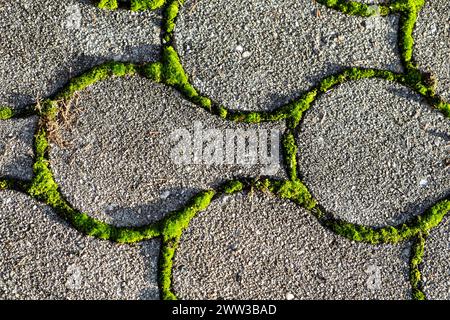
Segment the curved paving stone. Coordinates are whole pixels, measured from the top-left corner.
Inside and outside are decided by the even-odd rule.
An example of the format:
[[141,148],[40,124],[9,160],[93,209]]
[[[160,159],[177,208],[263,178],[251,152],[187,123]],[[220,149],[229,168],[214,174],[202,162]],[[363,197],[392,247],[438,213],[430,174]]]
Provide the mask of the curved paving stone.
[[159,295],[157,284],[157,261],[159,253],[159,241],[147,241],[135,246],[120,245],[87,237],[68,226],[48,208],[17,192],[3,191],[0,194],[0,235],[0,299],[158,299]]
[[[309,89],[325,76],[349,66],[374,67],[399,71],[401,67],[397,52],[397,36],[398,18],[394,16],[366,18],[348,16],[311,1],[302,1],[290,0],[286,1],[266,0],[242,1],[218,0],[220,1],[187,1],[180,13],[175,33],[176,47],[180,54],[182,62],[196,87],[204,94],[232,109],[251,110],[269,110],[284,104],[304,91]],[[320,17],[316,17],[316,9],[320,9]]]
[[174,266],[174,288],[179,297],[189,299],[281,299],[289,298],[304,299],[410,299],[410,290],[408,280],[408,260],[410,245],[406,243],[394,246],[388,245],[376,246],[351,242],[324,229],[309,213],[290,202],[279,200],[268,194],[255,193],[251,198],[248,194],[223,197],[212,203],[210,207],[192,220],[189,227],[182,236],[181,243],[175,257]]
[[424,257],[422,268],[422,273],[425,293],[429,299],[450,300],[450,221],[449,217],[446,217],[441,225],[431,231],[426,241]]
[[426,1],[424,6],[419,14],[413,35],[415,40],[414,56],[419,65],[420,69],[430,72],[435,75],[438,81],[437,92],[448,100],[450,100],[450,27],[449,4],[447,0],[435,0],[431,1]]
[[450,172],[448,168],[450,129],[450,121],[440,113],[432,109],[419,97],[408,89],[384,80],[368,79],[355,82],[350,82],[340,86],[320,97],[305,115],[298,134],[299,152],[299,170],[311,192],[325,208],[337,216],[347,221],[373,226],[390,225],[396,224],[422,212],[436,201],[448,195],[450,191]]
[[[279,175],[285,174],[279,161],[275,162],[280,166],[261,165],[260,157],[257,164],[247,166],[222,164],[206,165],[200,162],[184,164],[179,164],[172,160],[172,153],[178,144],[178,138],[171,136],[179,129],[186,129],[193,135],[194,125],[197,121],[206,129],[218,129],[222,143],[227,129],[255,130],[260,129],[267,133],[269,128],[283,130],[283,124],[244,125],[226,122],[189,103],[177,92],[172,88],[153,83],[149,80],[137,77],[129,79],[112,79],[95,85],[80,94],[78,104],[80,111],[76,125],[71,129],[63,131],[63,137],[70,145],[64,149],[54,144],[51,153],[52,169],[64,195],[75,207],[103,220],[119,225],[139,225],[160,219],[166,213],[178,208],[199,191],[218,185],[222,181],[236,176]],[[194,138],[198,142],[206,135],[202,134]],[[187,142],[194,149],[193,136]]]
[[33,159],[34,153],[33,146],[34,134],[37,123],[37,117],[30,117],[25,119],[13,119],[0,121],[0,176],[5,176],[22,179],[24,180],[31,179],[33,175]]
[[23,0],[21,1],[1,1],[0,6],[0,29],[2,33],[0,49],[0,105],[10,105],[18,107],[35,102],[37,97],[42,98],[52,94],[72,77],[102,62],[109,60],[154,61],[159,59],[160,33],[160,14],[156,12],[134,13],[124,10],[113,12],[97,9],[92,1],[78,0]]

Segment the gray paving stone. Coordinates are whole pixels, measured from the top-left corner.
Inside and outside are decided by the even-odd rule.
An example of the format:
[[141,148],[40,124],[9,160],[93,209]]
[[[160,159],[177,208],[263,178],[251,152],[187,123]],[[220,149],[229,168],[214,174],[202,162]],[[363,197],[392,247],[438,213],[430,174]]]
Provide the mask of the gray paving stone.
[[420,69],[431,73],[435,75],[438,81],[437,92],[442,95],[445,99],[450,100],[450,28],[449,3],[445,0],[426,1],[419,15],[413,35],[415,40],[414,56],[419,65]]
[[251,198],[248,194],[228,196],[218,199],[205,211],[192,220],[189,227],[182,236],[181,243],[176,255],[174,265],[174,288],[179,297],[187,299],[320,299],[410,299],[410,291],[408,276],[408,261],[410,244],[372,246],[367,244],[353,243],[334,234],[325,229],[307,212],[290,202],[279,200],[268,194],[255,193]]
[[[256,0],[248,1],[221,0],[217,1],[187,1],[180,13],[176,29],[176,47],[179,52],[184,66],[193,80],[193,84],[203,93],[230,108],[246,110],[266,110],[273,109],[300,95],[302,91],[309,89],[325,76],[349,66],[373,67],[400,71],[401,66],[397,51],[397,36],[398,20],[396,16],[364,18],[348,16],[311,1],[298,1]],[[316,9],[320,9],[320,17],[316,17]]]
[[115,244],[87,237],[68,226],[48,208],[17,192],[4,191],[0,193],[0,235],[0,299],[158,299],[159,295],[157,284],[157,261],[159,253],[159,240],[147,241],[135,246]]
[[0,105],[10,105],[18,107],[35,102],[37,97],[42,98],[52,94],[72,77],[77,75],[95,65],[108,60],[155,61],[159,59],[160,31],[160,22],[161,16],[159,12],[132,13],[124,10],[113,12],[97,9],[92,1],[76,0],[45,0],[39,1],[24,0],[20,1],[0,1],[0,28],[2,35],[0,42]]
[[12,119],[0,121],[0,176],[4,176],[26,180],[32,178],[33,174],[33,159],[34,155],[33,144],[34,133],[37,125],[37,117],[31,117],[24,119]]
[[299,170],[310,190],[324,208],[347,221],[374,226],[398,224],[415,215],[421,214],[429,206],[438,200],[450,194],[450,172],[448,168],[450,129],[450,121],[437,111],[430,108],[420,97],[409,90],[398,85],[382,80],[372,79],[346,83],[320,97],[306,114],[298,134],[299,150]]
[[431,231],[429,236],[426,242],[424,258],[422,268],[422,272],[424,283],[424,291],[428,299],[449,300],[450,298],[450,220],[447,216],[441,225]]
[[[77,123],[70,129],[63,131],[63,139],[71,145],[62,148],[55,144],[51,151],[52,167],[63,194],[75,207],[103,220],[119,225],[139,225],[160,219],[164,214],[178,208],[199,191],[216,186],[225,180],[237,176],[277,175],[282,177],[285,173],[279,160],[274,163],[279,166],[262,165],[260,156],[255,165],[249,165],[231,164],[224,164],[225,157],[231,149],[238,155],[238,150],[234,147],[229,149],[230,144],[226,143],[226,130],[265,130],[272,129],[283,130],[283,124],[271,124],[249,125],[226,122],[189,103],[173,89],[141,78],[114,79],[99,83],[80,94],[78,105],[80,110]],[[172,135],[179,129],[186,129],[193,136],[187,141],[193,150],[193,140],[200,142],[206,134],[194,135],[194,126],[197,121],[205,129],[217,129],[222,145],[226,144],[222,161],[211,165],[204,162],[177,163],[172,159],[172,154],[178,144],[178,139]],[[280,148],[279,143],[272,146]]]

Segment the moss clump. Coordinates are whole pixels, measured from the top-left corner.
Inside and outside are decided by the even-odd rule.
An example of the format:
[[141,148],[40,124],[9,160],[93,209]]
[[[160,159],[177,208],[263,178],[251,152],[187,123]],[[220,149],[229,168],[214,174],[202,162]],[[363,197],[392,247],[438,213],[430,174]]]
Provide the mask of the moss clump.
[[291,180],[296,180],[297,178],[297,154],[298,148],[293,133],[289,130],[283,137],[282,144],[283,142],[283,147],[285,158],[286,163],[288,171],[288,174]]
[[10,188],[11,186],[11,182],[7,180],[0,180],[0,190],[5,190]]
[[161,82],[162,80],[162,71],[163,67],[162,63],[158,62],[154,63],[147,64],[140,68],[140,73],[147,78],[148,78],[156,82]]
[[412,292],[414,300],[424,300],[427,298],[422,290],[420,266],[423,260],[424,251],[425,243],[425,237],[423,234],[419,234],[412,247],[412,252],[410,260],[410,281],[412,288]]
[[438,101],[435,105],[437,109],[441,111],[445,116],[450,118],[450,103],[446,103],[442,101]]
[[0,120],[6,120],[12,118],[14,115],[14,111],[9,107],[4,106],[0,106]]
[[176,250],[178,246],[180,237],[176,237],[176,238],[163,242],[161,253],[159,267],[160,265],[160,288],[163,301],[164,300],[177,300],[176,295],[171,291],[172,279],[173,259]]
[[305,185],[299,180],[293,181],[272,181],[268,187],[269,190],[275,194],[283,199],[287,199],[291,200],[307,209],[313,209],[316,205],[316,201],[312,197]]
[[55,100],[68,99],[73,96],[75,92],[83,90],[89,86],[99,81],[101,81],[113,76],[121,77],[129,75],[130,76],[135,74],[136,70],[136,66],[130,63],[114,62],[109,62],[96,67],[77,77],[71,79],[68,85],[56,96]]
[[211,190],[202,192],[193,198],[190,203],[184,209],[175,212],[169,215],[163,222],[163,237],[165,241],[175,238],[180,237],[183,231],[188,227],[189,223],[194,216],[199,212],[207,208],[216,192]]
[[245,122],[250,123],[254,123],[254,124],[262,122],[261,121],[261,114],[257,112],[251,112],[249,113],[248,113],[245,119]]
[[215,113],[220,117],[223,119],[226,119],[228,114],[228,110],[225,107],[221,106],[219,107],[218,107]]
[[118,8],[118,1],[116,0],[100,0],[97,6],[101,9],[105,9],[114,10]]
[[175,28],[175,22],[179,12],[179,6],[184,4],[184,0],[172,0],[166,7],[164,13],[164,23],[163,27],[166,34],[165,35],[163,39],[164,41],[169,42],[171,41],[172,34]]
[[339,11],[346,14],[351,15],[367,17],[371,16],[380,15],[384,16],[390,13],[389,7],[382,5],[372,5],[364,4],[359,2],[343,0],[317,0],[317,2],[324,5],[328,7]]
[[427,210],[423,215],[416,218],[415,220],[408,224],[403,224],[396,227],[391,226],[377,229],[351,223],[335,219],[331,219],[323,221],[326,226],[336,233],[351,240],[361,242],[365,242],[373,244],[390,243],[394,244],[417,236],[422,233],[426,233],[439,224],[447,213],[450,212],[450,200],[446,199],[439,202]]
[[210,111],[211,111],[212,104],[211,100],[205,97],[200,96],[194,87],[190,84],[187,76],[181,64],[177,53],[172,46],[166,46],[163,48],[162,59],[162,64],[161,77],[163,82],[176,88],[185,96],[191,101],[196,104]]
[[231,194],[242,191],[244,187],[244,185],[241,181],[237,180],[232,180],[227,182],[226,182],[222,188],[224,193],[229,194]]
[[401,58],[404,65],[407,70],[416,68],[416,67],[412,60],[413,54],[413,48],[414,44],[413,33],[415,24],[419,13],[421,9],[424,4],[424,0],[399,0],[390,5],[394,12],[401,12],[400,19],[399,46]]
[[154,10],[159,8],[163,6],[165,4],[166,0],[131,0],[131,10],[134,11]]

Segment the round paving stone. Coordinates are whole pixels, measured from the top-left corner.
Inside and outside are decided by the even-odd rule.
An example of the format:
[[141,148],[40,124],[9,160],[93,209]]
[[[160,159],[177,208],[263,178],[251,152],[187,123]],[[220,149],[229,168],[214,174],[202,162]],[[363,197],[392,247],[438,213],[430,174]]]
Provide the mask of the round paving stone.
[[368,79],[355,82],[348,82],[321,96],[306,114],[298,132],[299,154],[299,172],[313,195],[326,210],[346,221],[373,226],[394,225],[420,214],[428,207],[449,194],[450,190],[450,173],[448,169],[448,145],[450,134],[450,121],[437,111],[430,108],[419,96],[400,86],[383,80]]
[[[216,186],[226,179],[238,176],[285,175],[282,165],[279,138],[283,129],[283,124],[267,124],[255,125],[228,123],[188,102],[175,90],[142,78],[135,77],[130,79],[111,79],[94,85],[80,94],[73,112],[76,122],[60,132],[66,146],[53,145],[50,152],[52,168],[63,195],[77,208],[93,216],[117,225],[141,225],[158,220],[165,214],[182,206],[199,191]],[[238,157],[244,150],[239,148],[238,143],[229,143],[227,138],[231,132],[241,137],[250,134],[247,147],[251,144],[259,150],[255,159],[248,162]],[[261,157],[262,141],[270,142],[277,154],[269,161]],[[188,147],[184,149],[191,157],[184,159],[174,157],[182,142]],[[209,147],[210,154],[219,156],[209,161],[205,156]],[[231,151],[231,161],[227,162]]]
[[322,227],[312,215],[291,202],[280,200],[269,194],[255,193],[226,196],[215,200],[210,207],[192,220],[187,230],[183,233],[180,245],[175,256],[173,274],[174,290],[179,298],[190,299],[410,299],[410,288],[408,280],[408,262],[410,243],[395,245],[372,245],[352,242],[330,232]]
[[131,13],[125,10],[111,11],[97,9],[90,0],[22,0],[20,1],[3,1],[0,5],[0,26],[1,34],[0,57],[0,105],[10,105],[18,107],[35,102],[37,98],[45,98],[54,93],[72,77],[106,60],[149,61],[159,60],[160,40],[160,15],[156,12]]
[[300,96],[301,92],[309,89],[325,76],[351,66],[373,67],[401,71],[400,61],[397,52],[397,34],[398,20],[397,16],[364,18],[349,16],[310,1],[289,0],[285,1],[267,0],[242,1],[238,0],[196,1],[188,0],[180,10],[175,33],[175,44],[182,62],[194,85],[201,92],[229,108],[243,110],[269,110],[281,106],[293,98]]
[[418,17],[413,35],[415,40],[414,55],[416,61],[419,65],[419,69],[432,73],[435,77],[437,81],[437,93],[442,95],[445,99],[450,100],[450,68],[449,64],[450,58],[450,27],[449,4],[447,0],[436,0],[432,1],[425,1],[424,6],[420,12]]
[[159,299],[159,293],[157,282],[157,261],[159,253],[159,240],[145,241],[138,245],[120,245],[87,237],[73,229],[65,223],[49,208],[18,192],[0,191],[0,198],[0,263],[0,299]]

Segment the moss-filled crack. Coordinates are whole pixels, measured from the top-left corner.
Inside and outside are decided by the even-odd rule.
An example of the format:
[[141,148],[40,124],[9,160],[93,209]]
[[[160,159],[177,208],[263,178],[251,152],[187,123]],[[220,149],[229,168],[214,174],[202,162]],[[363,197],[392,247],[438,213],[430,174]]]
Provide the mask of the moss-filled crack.
[[424,233],[420,233],[414,241],[411,249],[410,268],[410,273],[409,275],[412,288],[412,293],[413,299],[418,300],[425,300],[427,295],[423,292],[423,288],[422,277],[420,269],[423,259],[426,236]]

